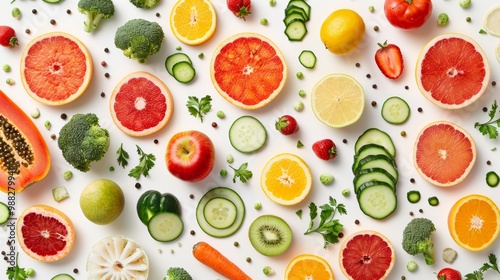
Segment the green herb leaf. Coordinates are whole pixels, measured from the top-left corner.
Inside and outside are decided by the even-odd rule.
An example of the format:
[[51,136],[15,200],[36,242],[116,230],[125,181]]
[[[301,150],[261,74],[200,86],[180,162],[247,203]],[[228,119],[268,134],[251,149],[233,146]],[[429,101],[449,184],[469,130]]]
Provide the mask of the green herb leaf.
[[[322,235],[324,239],[324,249],[330,244],[334,244],[339,242],[339,232],[343,229],[343,225],[340,223],[338,219],[334,219],[336,213],[338,212],[340,215],[347,214],[347,212],[344,204],[338,204],[336,200],[330,196],[329,199],[329,203],[317,207],[312,201],[309,206],[311,220],[310,220],[308,228],[304,234],[306,235],[314,232]],[[320,217],[320,221],[317,227],[313,230],[314,224],[314,220],[317,216],[317,208],[321,209]]]
[[195,96],[190,96],[189,95],[188,100],[186,105],[190,114],[195,117],[200,118],[201,122],[203,122],[203,116],[207,114],[211,109],[212,105],[211,104],[212,99],[210,95],[206,95],[205,97],[201,98],[201,100],[199,99]]
[[465,277],[466,280],[483,280],[483,273],[491,269],[495,271],[500,274],[500,271],[498,266],[497,261],[496,255],[492,254],[491,253],[488,257],[489,263],[484,263],[481,268],[478,269],[480,270],[475,270],[474,272],[466,274]]
[[137,153],[138,153],[140,157],[140,161],[138,165],[131,170],[130,171],[128,175],[129,176],[138,179],[141,175],[145,176],[149,176],[149,171],[155,164],[156,157],[152,154],[147,154],[137,145],[136,144],[137,149]]
[[128,165],[128,162],[129,156],[128,152],[123,149],[123,142],[117,151],[116,154],[118,154],[118,159],[117,157],[118,164],[124,168]]
[[[495,120],[494,119],[498,110],[498,106],[496,100],[494,100],[494,101],[489,112],[488,111],[488,115],[490,119],[486,122],[482,123],[476,122],[473,127],[478,128],[478,129],[482,134],[483,135],[488,135],[490,139],[495,139],[497,138],[499,133],[497,127],[498,127],[500,127],[500,118],[499,118]],[[497,126],[496,128],[495,125]]]
[[234,170],[233,183],[236,183],[236,179],[239,178],[242,183],[246,183],[253,175],[252,171],[248,170],[247,171],[248,163],[244,163],[237,169],[233,168],[235,167],[230,166],[228,166]]
[[303,213],[302,209],[300,209],[295,212],[297,216],[301,219],[302,217],[302,211]]
[[7,267],[6,274],[8,276],[8,280],[24,280],[28,278],[28,277],[24,268],[20,268],[18,264],[18,254],[20,253],[17,253],[16,256],[16,265],[13,267]]

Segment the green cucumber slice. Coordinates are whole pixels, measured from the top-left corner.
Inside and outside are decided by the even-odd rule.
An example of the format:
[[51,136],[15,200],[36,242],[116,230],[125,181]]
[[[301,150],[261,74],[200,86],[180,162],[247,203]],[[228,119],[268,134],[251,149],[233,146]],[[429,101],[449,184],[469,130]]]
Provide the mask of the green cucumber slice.
[[396,194],[393,189],[390,185],[383,182],[372,181],[364,184],[360,187],[357,196],[357,198],[361,211],[368,216],[373,218],[379,220],[383,219],[391,215],[396,210],[397,206],[397,198]]
[[300,53],[299,58],[299,62],[306,68],[311,69],[315,67],[316,61],[317,59],[315,55],[312,51],[308,50],[304,50]]
[[359,164],[354,174],[357,175],[360,171],[364,169],[379,168],[386,170],[391,176],[395,178],[396,182],[398,179],[398,172],[396,164],[394,160],[384,155],[370,155],[360,160]]
[[[201,229],[206,233],[211,236],[216,237],[226,237],[231,235],[235,233],[241,226],[243,222],[245,215],[245,206],[243,201],[239,195],[233,190],[229,188],[225,187],[217,187],[208,191],[200,200],[197,206],[196,211],[196,216],[197,222]],[[229,227],[221,229],[213,227],[207,221],[204,214],[204,210],[207,203],[214,198],[223,198],[228,200],[232,202],[236,207],[236,216],[235,220]]]
[[165,67],[168,73],[173,76],[173,66],[177,63],[182,61],[186,61],[192,64],[192,62],[188,55],[184,53],[174,53],[166,58],[165,63]]
[[384,182],[392,186],[396,191],[396,184],[397,182],[395,178],[384,169],[380,168],[371,168],[369,169],[364,169],[359,171],[356,175],[353,181],[355,193],[358,193],[360,186],[367,182],[373,181],[377,181]]
[[385,155],[388,157],[392,158],[392,156],[383,146],[376,144],[366,144],[359,149],[358,153],[354,155],[354,162],[352,168],[353,172],[357,169],[360,160],[370,155],[379,155],[377,154]]
[[305,18],[303,13],[301,12],[293,11],[286,15],[283,21],[286,27],[290,22],[295,19],[300,19],[304,21],[306,21],[306,18]]
[[357,154],[361,147],[367,144],[373,143],[374,144],[378,144],[382,146],[388,150],[392,157],[395,157],[396,151],[394,144],[391,137],[387,133],[376,128],[369,128],[358,138],[355,144],[355,154]]
[[172,68],[173,76],[177,81],[183,83],[187,83],[191,82],[194,78],[196,74],[196,72],[194,68],[190,62],[186,61],[182,61],[175,63]]
[[54,4],[61,2],[63,0],[42,0],[47,3]]
[[1,202],[0,203],[0,224],[3,224],[7,222],[10,217],[10,210],[8,206],[5,203]]
[[407,192],[407,198],[410,203],[416,203],[420,201],[421,197],[421,195],[419,191],[417,190],[411,190]]
[[287,6],[289,7],[285,8],[285,17],[294,12],[297,12],[302,14],[305,20],[305,21],[309,21],[310,18],[307,12],[301,7],[296,6],[292,5],[293,6]]
[[229,130],[229,139],[232,146],[237,150],[243,153],[251,153],[256,151],[262,148],[266,142],[267,138],[267,133],[265,128],[260,121],[255,118],[251,116],[245,115],[240,117],[234,121]]
[[71,275],[64,273],[60,273],[62,274],[59,274],[51,278],[51,280],[75,280]]
[[499,185],[500,179],[499,175],[494,171],[489,171],[486,175],[486,182],[489,187],[495,187]]
[[287,8],[293,7],[297,7],[302,9],[307,16],[307,20],[311,19],[310,18],[311,8],[309,4],[303,0],[290,0],[287,5]]
[[236,221],[237,213],[237,208],[235,204],[227,198],[219,197],[214,197],[209,200],[205,205],[203,211],[203,215],[208,224],[213,227],[219,229],[224,229],[229,227]]
[[428,202],[430,206],[438,206],[439,204],[439,199],[435,196],[430,197],[428,198]]
[[406,101],[397,96],[393,96],[388,98],[383,104],[381,112],[382,118],[387,122],[393,124],[401,124],[407,121],[410,115],[410,108]]
[[304,38],[307,33],[307,28],[304,21],[300,19],[297,18],[290,21],[288,25],[287,24],[284,32],[287,37],[290,41],[300,41]]
[[150,235],[157,241],[163,242],[167,242],[172,241],[178,238],[182,233],[184,228],[184,224],[182,220],[178,214],[169,212],[161,212],[154,215],[149,221],[147,227]]

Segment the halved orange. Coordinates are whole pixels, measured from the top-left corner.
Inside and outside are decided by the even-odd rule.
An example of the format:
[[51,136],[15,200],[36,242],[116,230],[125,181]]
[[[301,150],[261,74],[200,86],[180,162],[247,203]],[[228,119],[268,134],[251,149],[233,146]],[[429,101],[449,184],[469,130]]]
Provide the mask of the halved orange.
[[334,280],[334,274],[331,267],[327,261],[321,257],[313,254],[302,254],[297,256],[287,265],[285,273],[284,279],[295,279],[328,280]]
[[170,16],[170,26],[173,33],[176,38],[183,43],[190,45],[199,45],[209,40],[215,32],[217,19],[216,12],[212,3],[210,0],[178,0],[173,7]]
[[485,249],[494,243],[498,236],[500,231],[500,212],[498,206],[489,198],[480,194],[472,194],[461,198],[453,205],[449,213],[448,220],[448,226],[450,234],[456,243],[462,247],[471,251],[480,251]]
[[18,218],[16,228],[19,245],[27,255],[34,259],[45,262],[51,262],[59,260],[65,257],[71,250],[73,246],[75,238],[75,229],[72,222],[64,213],[57,209],[47,205],[35,205],[27,208]]
[[310,169],[304,160],[295,154],[287,153],[282,153],[273,157],[268,161],[263,169],[261,176],[261,188],[269,199],[281,205],[293,205],[299,203],[307,196],[311,189],[312,185],[312,177]]
[[286,81],[287,75],[287,67],[284,56],[275,44],[267,38],[259,34],[253,33],[239,33],[228,38],[219,45],[214,52],[211,62],[211,79],[216,89],[222,97],[234,105],[240,108],[250,110],[258,109],[266,105],[274,99],[281,91]]
[[26,92],[35,100],[41,103],[54,106],[67,104],[73,101],[82,95],[88,87],[91,81],[93,73],[93,65],[92,58],[87,48],[82,42],[72,35],[61,32],[50,32],[39,36],[28,43],[23,52],[21,58],[21,79]]

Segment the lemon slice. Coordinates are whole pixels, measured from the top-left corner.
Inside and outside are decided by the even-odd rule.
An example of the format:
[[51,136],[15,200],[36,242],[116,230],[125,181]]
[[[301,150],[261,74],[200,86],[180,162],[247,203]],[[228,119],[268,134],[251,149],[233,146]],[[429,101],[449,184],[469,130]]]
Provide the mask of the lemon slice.
[[500,62],[500,40],[496,43],[495,50],[495,55],[496,59]]
[[485,31],[489,34],[499,37],[500,37],[500,6],[496,6],[487,11],[483,19],[483,27]]
[[352,77],[348,75],[339,73],[335,73],[326,76],[316,83],[312,91],[311,97],[312,109],[316,117],[322,122],[331,127],[338,128],[349,126],[359,120],[364,110],[365,102],[365,98],[364,91],[360,83]]

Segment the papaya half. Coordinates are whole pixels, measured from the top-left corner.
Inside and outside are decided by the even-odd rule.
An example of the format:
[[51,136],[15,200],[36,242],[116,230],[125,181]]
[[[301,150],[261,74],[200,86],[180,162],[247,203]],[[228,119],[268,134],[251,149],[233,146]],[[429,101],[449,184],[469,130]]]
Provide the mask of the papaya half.
[[20,192],[33,183],[43,179],[47,174],[50,168],[51,162],[49,151],[46,142],[38,129],[31,119],[0,89],[0,190],[7,193]]

